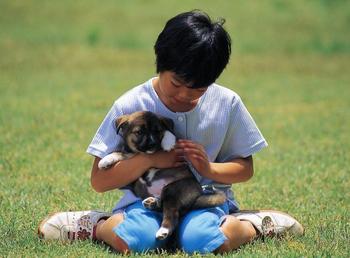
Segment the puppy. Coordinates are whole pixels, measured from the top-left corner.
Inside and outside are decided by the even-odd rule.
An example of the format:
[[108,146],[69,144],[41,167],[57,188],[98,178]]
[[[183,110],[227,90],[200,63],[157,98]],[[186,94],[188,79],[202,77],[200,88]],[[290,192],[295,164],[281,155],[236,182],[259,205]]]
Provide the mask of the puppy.
[[[201,186],[192,173],[187,165],[179,167],[164,169],[157,169],[153,168],[146,172],[138,179],[130,185],[135,195],[143,199],[143,204],[146,208],[159,210],[163,210],[163,218],[161,227],[156,234],[156,238],[161,240],[166,238],[173,232],[177,225],[180,216],[192,209],[211,207],[217,206],[223,204],[227,198],[223,192],[219,191],[209,194],[204,194]],[[101,159],[98,165],[100,169],[106,169],[120,160],[127,159],[138,153],[145,153],[150,154],[161,150],[170,151],[176,143],[176,139],[173,133],[174,124],[172,120],[147,111],[141,111],[119,117],[116,122],[117,133],[121,135],[124,141],[124,145],[122,150],[118,152],[114,152]]]

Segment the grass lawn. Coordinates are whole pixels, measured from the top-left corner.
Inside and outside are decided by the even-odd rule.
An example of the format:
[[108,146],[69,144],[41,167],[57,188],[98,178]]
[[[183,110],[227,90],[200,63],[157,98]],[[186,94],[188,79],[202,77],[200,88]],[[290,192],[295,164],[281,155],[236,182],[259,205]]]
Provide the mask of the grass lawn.
[[[208,12],[213,17],[226,17],[226,28],[233,38],[233,54],[230,64],[218,81],[239,93],[269,143],[269,147],[255,156],[255,177],[248,182],[233,186],[242,209],[259,208],[271,208],[286,211],[300,219],[306,229],[305,237],[276,240],[256,241],[226,255],[247,257],[258,256],[300,257],[305,256],[348,257],[350,252],[350,180],[349,176],[350,148],[350,33],[350,2],[343,0],[284,1],[280,0],[262,1],[208,1],[144,1],[76,1],[2,0],[0,4],[0,233],[0,257],[55,257],[59,256],[80,257],[116,256],[106,248],[89,242],[77,242],[70,245],[57,243],[44,243],[38,240],[36,233],[38,222],[49,213],[55,211],[93,209],[110,210],[121,195],[117,190],[100,195],[91,189],[89,181],[92,158],[84,152],[99,125],[115,99],[126,90],[148,79],[155,74],[153,44],[165,21],[179,12],[198,8]],[[181,252],[172,256],[187,256]]]

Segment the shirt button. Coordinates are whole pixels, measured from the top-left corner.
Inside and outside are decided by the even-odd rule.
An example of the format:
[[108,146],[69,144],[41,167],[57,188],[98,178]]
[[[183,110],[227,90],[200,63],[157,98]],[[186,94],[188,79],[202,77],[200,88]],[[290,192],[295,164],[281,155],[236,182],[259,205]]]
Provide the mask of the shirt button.
[[176,119],[180,122],[183,122],[184,120],[184,118],[180,116]]

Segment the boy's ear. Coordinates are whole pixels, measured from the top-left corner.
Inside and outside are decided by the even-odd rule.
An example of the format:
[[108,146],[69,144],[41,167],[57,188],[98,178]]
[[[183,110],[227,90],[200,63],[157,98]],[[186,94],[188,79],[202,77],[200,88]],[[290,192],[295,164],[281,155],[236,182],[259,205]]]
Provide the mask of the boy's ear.
[[174,124],[173,120],[168,118],[162,117],[161,116],[160,120],[163,126],[172,133],[174,134]]
[[129,117],[128,115],[124,115],[119,117],[118,117],[115,122],[116,127],[116,131],[118,135],[121,130],[121,135],[125,129],[129,124],[128,121]]

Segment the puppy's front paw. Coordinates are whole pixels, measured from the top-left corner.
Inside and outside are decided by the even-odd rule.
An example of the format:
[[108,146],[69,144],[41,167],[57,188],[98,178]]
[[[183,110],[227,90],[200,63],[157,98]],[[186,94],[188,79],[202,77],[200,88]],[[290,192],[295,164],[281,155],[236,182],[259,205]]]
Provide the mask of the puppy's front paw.
[[119,161],[124,159],[121,153],[114,152],[114,153],[109,154],[100,160],[98,164],[98,168],[101,169],[106,169],[108,168]]
[[109,157],[107,156],[105,157],[99,161],[98,166],[99,169],[106,169],[112,165],[113,164],[114,164],[113,160]]
[[162,227],[157,231],[156,236],[156,238],[159,240],[163,240],[167,238],[170,232],[170,230],[166,228]]

